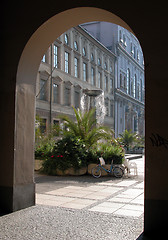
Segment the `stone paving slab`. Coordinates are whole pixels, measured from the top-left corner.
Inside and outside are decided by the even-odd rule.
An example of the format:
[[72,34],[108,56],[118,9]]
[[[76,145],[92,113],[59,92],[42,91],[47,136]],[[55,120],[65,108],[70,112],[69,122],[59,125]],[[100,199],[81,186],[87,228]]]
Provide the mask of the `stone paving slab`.
[[123,209],[122,208],[114,212],[115,215],[124,216],[131,217],[135,217],[133,218],[138,217],[139,217],[144,213],[142,211],[138,211]]
[[[143,159],[137,159],[133,161],[138,165],[138,170],[142,171],[140,176],[134,176],[126,178],[120,179],[114,179],[116,178],[108,179],[104,177],[105,181],[100,181],[91,177],[88,182],[78,185],[71,184],[67,182],[61,185],[56,189],[48,191],[41,193],[37,193],[36,203],[42,205],[57,206],[65,208],[74,209],[85,209],[89,211],[92,211],[122,216],[133,217],[139,217],[143,215],[144,195],[144,183],[142,179],[143,175],[143,166],[144,164]],[[95,183],[89,182],[91,180]]]
[[[65,187],[50,191],[49,191],[44,194],[37,194],[36,203],[39,204],[52,206],[56,206],[73,209],[82,209],[86,208],[90,211],[92,211],[117,215],[125,216],[140,217],[143,213],[143,190],[139,182],[134,180],[127,180],[125,182],[121,180],[115,184],[114,182],[112,186],[109,186],[109,182],[104,184],[103,186],[98,184],[85,187],[82,187],[70,185]],[[136,184],[139,185],[136,189]],[[89,206],[93,204],[93,207]]]

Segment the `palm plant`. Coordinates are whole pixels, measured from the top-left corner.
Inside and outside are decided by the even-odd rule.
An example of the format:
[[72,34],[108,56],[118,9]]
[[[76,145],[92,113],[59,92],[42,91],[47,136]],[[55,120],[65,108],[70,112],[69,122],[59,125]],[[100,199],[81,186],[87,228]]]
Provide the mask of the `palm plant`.
[[77,111],[74,107],[73,107],[76,119],[76,122],[68,117],[69,116],[60,116],[61,120],[63,120],[65,125],[68,129],[67,135],[68,134],[70,134],[74,136],[78,137],[85,142],[86,146],[89,147],[96,143],[97,143],[98,140],[103,139],[108,139],[112,138],[114,132],[107,127],[95,124],[97,123],[95,116],[95,109],[92,109],[83,113],[78,109]]
[[121,142],[124,146],[128,150],[131,145],[133,144],[136,139],[137,135],[136,133],[132,133],[132,130],[129,130],[128,132],[127,128],[123,133],[124,134],[120,134],[120,138],[121,136],[120,140]]

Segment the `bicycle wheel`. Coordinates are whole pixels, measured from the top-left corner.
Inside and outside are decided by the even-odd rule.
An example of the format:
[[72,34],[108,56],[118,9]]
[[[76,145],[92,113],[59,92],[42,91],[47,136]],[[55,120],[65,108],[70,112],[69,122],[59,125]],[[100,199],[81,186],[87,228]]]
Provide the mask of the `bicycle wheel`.
[[97,167],[92,168],[92,173],[93,177],[98,178],[101,176],[101,171],[100,167],[97,166]]
[[114,168],[113,172],[115,177],[117,178],[121,178],[123,175],[124,174],[122,169],[119,167],[114,167]]

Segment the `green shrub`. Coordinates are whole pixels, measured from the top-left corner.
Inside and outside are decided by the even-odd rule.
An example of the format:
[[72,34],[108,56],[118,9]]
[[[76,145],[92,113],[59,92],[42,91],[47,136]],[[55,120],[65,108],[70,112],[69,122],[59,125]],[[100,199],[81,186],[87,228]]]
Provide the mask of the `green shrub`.
[[42,160],[48,158],[50,156],[55,144],[55,143],[54,139],[50,139],[44,140],[45,139],[41,140],[37,145],[36,143],[35,150],[35,159],[39,159]]
[[[38,116],[36,116],[35,127],[35,159],[47,159],[50,155],[51,157],[51,152],[52,152],[55,145],[56,138],[61,134],[61,129],[59,125],[50,125],[47,132],[46,130],[45,128],[46,128],[45,124],[42,119]],[[45,129],[45,131],[43,130]]]
[[68,135],[61,140],[56,143],[54,148],[52,152],[51,153],[50,157],[44,161],[43,166],[43,172],[44,172],[51,175],[55,175],[57,169],[64,171],[72,166],[74,169],[78,169],[82,167],[87,165],[87,152],[86,147],[83,141],[79,138],[72,136]]
[[113,163],[116,164],[122,164],[122,163],[124,159],[124,154],[123,149],[120,145],[115,143],[116,142],[110,143],[112,142],[105,142],[107,143],[102,143],[98,144],[95,148],[90,149],[88,156],[89,156],[88,161],[90,163],[99,163],[99,157],[103,157],[106,163],[107,164],[111,164],[112,159],[113,161]]

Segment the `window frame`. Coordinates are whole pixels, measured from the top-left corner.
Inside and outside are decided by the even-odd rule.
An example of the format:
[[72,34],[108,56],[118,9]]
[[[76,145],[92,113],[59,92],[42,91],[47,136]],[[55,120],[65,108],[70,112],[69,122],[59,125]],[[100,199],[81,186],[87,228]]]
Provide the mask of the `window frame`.
[[[47,97],[46,88],[47,80],[46,80],[42,78],[40,78],[40,92],[39,96],[39,100],[46,101],[47,101]],[[43,81],[43,84],[41,84],[42,83]]]
[[[53,49],[53,64],[54,68],[58,68],[58,47],[55,43]],[[56,51],[55,52],[55,50],[56,50]]]
[[[59,104],[60,103],[59,94],[59,84],[58,84],[54,82],[53,83],[53,103],[55,103]],[[55,96],[55,91],[54,90],[56,89],[54,85],[58,86],[57,87],[56,95]]]
[[65,44],[68,45],[69,43],[69,39],[68,34],[65,34],[64,37]]
[[64,69],[65,73],[70,73],[69,70],[69,52],[65,51],[64,56]]
[[74,50],[77,51],[78,51],[78,45],[77,41],[74,41]]
[[74,75],[77,79],[79,76],[79,59],[76,57],[74,57]]
[[83,62],[83,81],[87,82],[87,63]]

